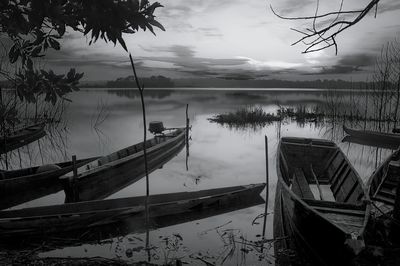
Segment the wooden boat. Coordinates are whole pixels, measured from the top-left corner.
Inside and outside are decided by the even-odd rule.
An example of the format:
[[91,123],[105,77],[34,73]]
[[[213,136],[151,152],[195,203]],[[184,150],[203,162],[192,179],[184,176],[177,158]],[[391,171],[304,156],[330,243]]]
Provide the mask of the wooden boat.
[[357,138],[364,141],[371,142],[375,142],[374,146],[382,147],[384,148],[397,149],[400,145],[400,136],[399,134],[391,133],[386,133],[368,130],[357,130],[349,128],[344,125],[343,124],[343,129],[345,133],[354,138]]
[[[100,158],[92,163],[78,169],[78,174],[76,178],[70,177],[62,177],[66,185],[66,202],[84,201],[102,199],[141,179],[145,174],[143,146],[143,142],[141,142]],[[181,151],[185,144],[186,128],[178,128],[166,134],[158,135],[151,139],[147,140],[146,145],[148,167],[149,173],[159,168]]]
[[347,135],[343,137],[342,142],[353,143],[360,145],[372,147],[387,149],[393,149],[393,144],[389,143],[380,143],[375,141],[365,140],[367,139],[362,139],[348,135]]
[[[48,237],[65,233],[68,239],[72,235],[68,232],[73,232],[77,230],[90,230],[94,228],[100,228],[107,225],[114,225],[127,220],[125,219],[131,218],[125,225],[130,227],[140,221],[143,223],[145,215],[145,196],[134,197],[74,203],[4,211],[0,212],[0,242],[6,244],[22,240],[34,239],[38,237]],[[182,192],[165,194],[153,195],[148,198],[150,220],[154,221],[161,218],[177,216],[183,216],[195,210],[200,211],[229,205],[234,200],[238,202],[257,197],[265,187],[265,183],[242,186],[237,186],[204,190],[193,192]]]
[[367,185],[368,193],[370,197],[374,202],[375,206],[379,208],[380,212],[376,212],[379,217],[383,213],[381,212],[388,214],[392,212],[394,207],[395,200],[397,187],[399,181],[400,171],[400,149],[398,149],[387,158],[374,172],[368,180]]
[[286,137],[281,139],[278,149],[277,162],[278,183],[282,187],[281,198],[284,212],[293,231],[319,265],[345,265],[351,257],[360,252],[364,244],[363,236],[370,212],[370,206],[365,203],[369,198],[364,191],[362,181],[357,173],[341,150],[333,142],[324,140]]
[[[45,165],[9,171],[0,171],[0,209],[8,208],[29,201],[63,190],[63,185],[58,178],[73,170],[73,165],[72,161],[67,161],[67,162]],[[76,167],[80,167],[97,159],[98,157],[76,160]]]
[[15,131],[11,134],[0,136],[0,154],[8,152],[17,149],[30,143],[41,138],[47,134],[44,129],[45,123],[39,123],[33,125],[27,126]]
[[[68,247],[85,244],[96,243],[114,238],[120,238],[132,234],[142,233],[146,231],[145,217],[141,213],[137,215],[134,214],[122,217],[114,223],[82,228],[70,231],[53,232],[47,235],[36,234],[26,235],[20,237],[13,235],[3,241],[0,240],[0,247],[4,245],[8,249],[15,249],[24,248],[25,244],[42,246],[43,241],[47,243],[50,249]],[[223,196],[214,198],[209,201],[194,208],[188,208],[181,212],[177,215],[171,212],[172,214],[165,213],[151,216],[150,221],[149,230],[154,230],[207,218],[264,204],[265,200],[259,195],[251,195],[248,193],[230,193]]]

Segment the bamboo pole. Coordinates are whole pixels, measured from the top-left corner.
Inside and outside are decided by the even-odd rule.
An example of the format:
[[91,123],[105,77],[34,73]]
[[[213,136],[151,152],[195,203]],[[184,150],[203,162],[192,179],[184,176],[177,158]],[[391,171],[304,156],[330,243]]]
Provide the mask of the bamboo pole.
[[266,167],[266,192],[265,209],[263,225],[263,231],[262,235],[265,240],[266,226],[268,210],[269,192],[269,170],[268,151],[268,139],[266,135],[265,136],[265,149]]
[[186,136],[185,140],[186,148],[186,169],[188,172],[188,166],[189,150],[189,127],[190,123],[188,115],[188,106],[189,106],[187,103],[186,108]]

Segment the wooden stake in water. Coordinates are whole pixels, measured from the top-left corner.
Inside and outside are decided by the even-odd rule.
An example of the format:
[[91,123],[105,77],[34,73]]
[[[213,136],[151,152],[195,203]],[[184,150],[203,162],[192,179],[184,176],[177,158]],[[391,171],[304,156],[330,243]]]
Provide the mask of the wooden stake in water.
[[263,238],[265,238],[266,228],[267,214],[268,209],[269,193],[269,170],[268,151],[268,139],[266,135],[265,136],[265,149],[266,167],[266,190],[265,209],[263,226]]
[[186,137],[185,141],[186,147],[186,169],[188,172],[188,166],[189,150],[189,127],[190,123],[188,115],[188,103],[186,106]]
[[73,170],[73,181],[74,183],[76,179],[78,174],[77,173],[76,159],[76,155],[74,155],[72,156]]

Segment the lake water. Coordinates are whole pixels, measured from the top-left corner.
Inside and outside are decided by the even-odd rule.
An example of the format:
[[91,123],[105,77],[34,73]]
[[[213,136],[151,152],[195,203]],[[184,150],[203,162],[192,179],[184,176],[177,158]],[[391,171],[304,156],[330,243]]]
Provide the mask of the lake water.
[[[186,154],[184,150],[160,169],[150,174],[150,193],[155,194],[197,190],[265,182],[266,178],[266,168],[264,136],[268,137],[269,188],[266,239],[272,239],[273,205],[277,178],[275,166],[277,144],[281,136],[291,136],[328,139],[336,142],[345,153],[365,182],[378,163],[388,155],[390,151],[341,142],[343,135],[341,124],[331,123],[299,123],[295,121],[276,122],[262,127],[248,128],[233,128],[209,122],[208,119],[217,114],[231,112],[248,105],[259,105],[267,112],[276,112],[279,105],[288,107],[325,105],[326,96],[323,90],[218,90],[180,89],[178,90],[145,90],[147,121],[162,121],[166,127],[176,127],[185,125],[185,107],[189,103],[189,116],[192,127],[190,144],[189,169],[186,169]],[[69,97],[72,101],[65,110],[64,117],[65,126],[55,133],[21,150],[18,156],[14,154],[14,167],[54,162],[69,159],[74,155],[80,158],[107,154],[142,140],[143,126],[139,94],[134,90],[97,90],[91,89],[73,93]],[[274,263],[273,248],[258,249],[242,242],[260,240],[263,229],[263,220],[259,219],[253,224],[254,219],[264,212],[265,205],[261,204],[248,208],[156,230],[150,232],[150,243],[155,247],[152,251],[152,262],[162,264],[178,257],[192,265],[204,265],[204,260],[217,265],[264,265]],[[100,244],[83,245],[52,250],[41,254],[41,256],[61,257],[90,257],[97,256],[120,259],[133,262],[146,260],[147,256],[143,249],[145,234],[128,234]],[[109,198],[115,198],[145,195],[145,179],[138,182],[123,189]],[[17,207],[44,205],[64,202],[64,194],[60,192]],[[261,195],[266,198],[265,189]],[[169,237],[170,242],[165,241],[165,237]]]

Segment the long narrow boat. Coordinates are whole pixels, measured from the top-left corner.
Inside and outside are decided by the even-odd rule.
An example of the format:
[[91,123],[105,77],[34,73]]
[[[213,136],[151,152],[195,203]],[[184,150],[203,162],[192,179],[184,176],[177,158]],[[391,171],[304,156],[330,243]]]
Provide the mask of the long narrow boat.
[[[58,178],[73,170],[73,165],[72,161],[68,161],[60,163],[51,164],[9,171],[0,171],[0,209],[8,208],[29,201],[63,190],[63,185]],[[76,161],[76,167],[81,167],[99,158],[97,156],[92,158],[82,159]]]
[[349,128],[344,125],[343,124],[343,129],[345,133],[354,138],[360,139],[361,140],[365,142],[373,142],[375,147],[376,146],[385,148],[396,149],[400,146],[400,134],[392,133],[386,133],[368,130],[358,130]]
[[44,129],[45,123],[39,123],[22,128],[4,136],[0,136],[0,154],[8,152],[19,148],[39,139],[46,135],[46,133]]
[[[66,185],[66,202],[84,201],[102,199],[137,181],[142,178],[145,174],[143,142],[141,142],[108,155],[78,169],[78,174],[74,179],[72,176],[66,177],[62,177]],[[157,135],[146,142],[147,154],[148,171],[151,172],[159,168],[181,151],[185,144],[186,128],[179,128],[165,134]]]
[[[135,197],[93,201],[47,206],[5,211],[0,212],[0,240],[3,244],[40,237],[49,237],[78,230],[87,230],[108,225],[113,225],[125,221],[130,218],[126,225],[130,227],[139,221],[144,222],[146,196]],[[205,210],[228,205],[234,200],[238,202],[251,198],[257,197],[265,187],[265,183],[251,185],[228,187],[197,191],[198,192],[184,192],[154,195],[148,197],[149,215],[151,221],[155,221],[160,218],[170,216],[182,216],[195,210]],[[67,238],[72,235],[66,234]]]
[[372,140],[372,141],[370,140],[362,139],[348,135],[347,135],[343,137],[342,142],[353,143],[365,146],[380,148],[389,149],[393,149],[394,145],[390,143],[380,143],[376,141]]
[[165,212],[161,214],[151,215],[149,226],[146,227],[145,218],[143,213],[128,215],[113,223],[89,227],[78,228],[77,230],[56,232],[49,234],[34,234],[18,237],[18,235],[10,235],[3,241],[0,240],[0,247],[4,246],[8,249],[18,249],[26,247],[26,243],[30,246],[34,245],[42,246],[43,241],[47,243],[50,249],[68,247],[85,244],[98,243],[105,240],[108,242],[113,238],[129,237],[128,234],[136,234],[145,232],[147,229],[154,230],[207,218],[259,205],[265,203],[265,200],[258,194],[251,195],[243,190],[243,193],[229,193],[219,197],[213,197],[208,201],[193,208],[187,208],[177,215],[173,212],[169,213]]
[[374,172],[369,179],[367,185],[369,197],[374,201],[375,206],[379,208],[380,212],[377,213],[378,216],[382,214],[382,212],[388,214],[393,211],[395,201],[397,186],[400,179],[400,149],[398,149],[387,158]]
[[364,191],[362,180],[340,149],[333,142],[324,140],[299,138],[282,138],[278,147],[277,164],[278,181],[282,189],[281,193],[283,209],[292,230],[301,241],[315,260],[321,265],[346,265],[353,256],[361,251],[364,244],[363,237],[370,213],[370,206],[365,203],[369,198]]

